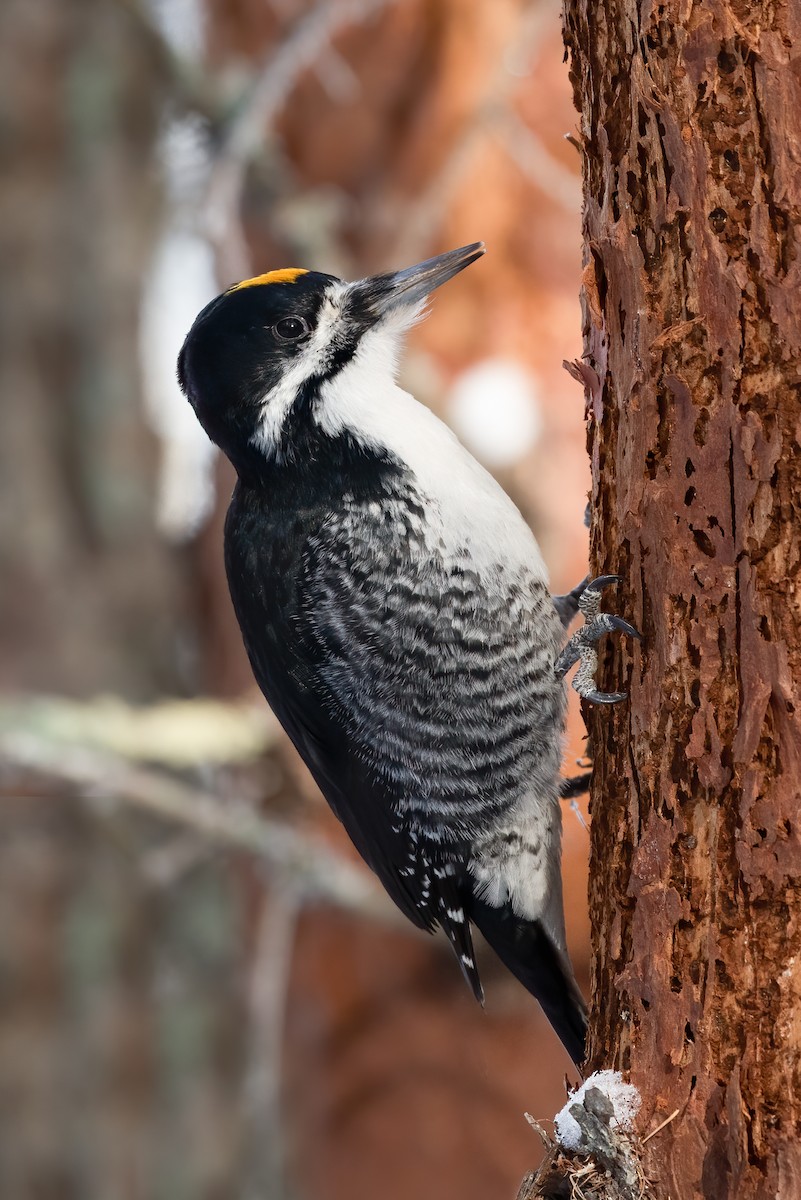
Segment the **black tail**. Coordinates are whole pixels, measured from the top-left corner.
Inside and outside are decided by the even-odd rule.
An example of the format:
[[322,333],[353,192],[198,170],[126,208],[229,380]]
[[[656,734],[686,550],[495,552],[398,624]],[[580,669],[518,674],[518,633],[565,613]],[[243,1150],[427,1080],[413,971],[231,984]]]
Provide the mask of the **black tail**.
[[555,945],[539,922],[526,920],[515,915],[509,905],[497,909],[476,897],[471,897],[469,916],[506,966],[537,1000],[576,1066],[580,1067],[584,1059],[587,1019],[586,1006],[572,972],[567,954]]

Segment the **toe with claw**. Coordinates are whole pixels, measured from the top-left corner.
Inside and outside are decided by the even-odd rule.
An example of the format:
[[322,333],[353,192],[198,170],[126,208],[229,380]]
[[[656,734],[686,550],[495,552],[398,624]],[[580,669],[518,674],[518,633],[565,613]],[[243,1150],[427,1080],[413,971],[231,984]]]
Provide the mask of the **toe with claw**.
[[577,660],[579,665],[571,685],[583,699],[600,704],[615,704],[627,698],[627,692],[611,693],[600,692],[594,685],[598,661],[596,644],[601,637],[610,632],[619,632],[627,634],[639,640],[641,635],[631,624],[619,617],[601,611],[601,592],[606,586],[622,581],[619,575],[604,575],[582,585],[577,598],[577,606],[584,619],[584,625],[569,639],[555,663],[555,672],[561,679]]

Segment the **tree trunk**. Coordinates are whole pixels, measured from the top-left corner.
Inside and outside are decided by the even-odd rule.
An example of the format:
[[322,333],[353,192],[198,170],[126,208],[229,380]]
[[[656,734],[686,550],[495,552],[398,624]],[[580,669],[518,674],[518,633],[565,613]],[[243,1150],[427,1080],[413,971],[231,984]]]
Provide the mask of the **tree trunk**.
[[584,170],[584,357],[597,376],[588,387],[588,441],[592,462],[592,572],[622,574],[615,607],[643,631],[642,647],[609,646],[601,686],[630,689],[629,704],[587,714],[595,752],[590,899],[594,933],[593,1018],[590,1065],[627,1070],[643,1096],[642,1133],[680,1111],[645,1147],[657,1195],[674,1199],[801,1197],[801,848],[799,841],[801,618],[798,571],[801,554],[801,269],[798,252],[801,193],[801,6],[779,1],[692,4],[682,0],[565,0],[565,33],[581,126]]

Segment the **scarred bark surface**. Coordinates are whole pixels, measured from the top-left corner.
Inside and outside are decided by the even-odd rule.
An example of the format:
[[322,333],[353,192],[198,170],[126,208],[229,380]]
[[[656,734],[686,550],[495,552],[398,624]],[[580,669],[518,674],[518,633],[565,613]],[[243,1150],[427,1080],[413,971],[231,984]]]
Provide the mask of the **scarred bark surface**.
[[598,377],[588,388],[588,440],[592,463],[592,570],[622,574],[617,609],[643,630],[642,648],[610,647],[602,687],[631,689],[630,704],[588,716],[595,747],[590,898],[594,930],[594,1010],[590,1065],[627,1069],[643,1095],[643,1134],[678,1109],[678,1115],[647,1144],[648,1164],[662,1198],[801,1198],[801,730],[798,713],[801,672],[801,260],[798,255],[801,196],[801,8],[798,4],[623,0],[565,0],[565,32],[584,148],[585,358]]

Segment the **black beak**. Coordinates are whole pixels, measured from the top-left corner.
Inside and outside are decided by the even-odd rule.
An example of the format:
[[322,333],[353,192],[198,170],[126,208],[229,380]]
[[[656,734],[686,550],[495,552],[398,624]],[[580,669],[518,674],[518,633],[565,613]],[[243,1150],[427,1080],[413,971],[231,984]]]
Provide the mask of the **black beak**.
[[424,300],[431,292],[446,282],[485,253],[485,245],[481,242],[476,242],[431,258],[415,265],[396,272],[366,278],[353,285],[355,290],[364,301],[376,319],[398,307],[412,307]]

